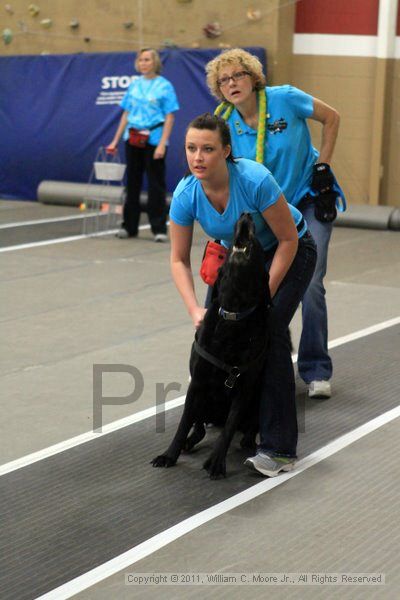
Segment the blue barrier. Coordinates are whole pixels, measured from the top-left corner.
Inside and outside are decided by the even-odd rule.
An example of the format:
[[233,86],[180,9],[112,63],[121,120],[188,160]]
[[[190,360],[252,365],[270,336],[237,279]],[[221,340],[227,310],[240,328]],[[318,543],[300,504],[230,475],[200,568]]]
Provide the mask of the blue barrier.
[[[0,196],[11,199],[36,199],[37,186],[43,180],[87,182],[97,150],[111,141],[121,114],[118,104],[134,75],[134,53],[100,53],[89,54],[0,57],[0,64]],[[221,51],[212,49],[169,49],[161,52],[163,67],[162,74],[173,83],[182,109],[177,113],[167,158],[167,184],[169,192],[173,189],[185,170],[183,135],[188,122],[200,113],[213,110],[216,103],[208,91],[205,80],[204,65]],[[265,49],[258,47],[246,48],[258,57],[266,68]],[[122,143],[119,150],[124,155]]]

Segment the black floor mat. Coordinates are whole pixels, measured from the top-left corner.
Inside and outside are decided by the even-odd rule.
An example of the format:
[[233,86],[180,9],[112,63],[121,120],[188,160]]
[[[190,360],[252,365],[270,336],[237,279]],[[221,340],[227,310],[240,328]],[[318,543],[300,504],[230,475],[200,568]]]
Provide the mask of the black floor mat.
[[[155,418],[148,419],[0,477],[1,528],[0,535],[0,596],[2,600],[33,599],[107,561],[171,526],[259,482],[259,476],[246,470],[242,464],[246,454],[238,448],[237,438],[232,444],[228,458],[228,478],[212,482],[201,468],[215,434],[211,432],[200,445],[198,451],[181,457],[177,466],[171,469],[153,469],[148,461],[166,448],[175,430],[182,408],[166,412],[166,430],[164,434],[156,433]],[[335,348],[331,353],[335,365],[334,396],[328,401],[306,400],[304,386],[299,385],[298,395],[300,435],[299,458],[303,457],[336,438],[399,404],[398,373],[398,350],[400,346],[400,325]]]

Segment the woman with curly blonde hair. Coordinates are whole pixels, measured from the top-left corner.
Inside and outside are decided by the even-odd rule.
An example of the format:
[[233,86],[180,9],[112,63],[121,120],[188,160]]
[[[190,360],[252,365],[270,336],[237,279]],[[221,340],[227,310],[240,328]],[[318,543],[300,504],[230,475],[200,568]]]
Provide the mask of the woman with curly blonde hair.
[[[222,53],[207,64],[206,69],[208,86],[213,95],[222,102],[215,112],[224,118],[230,126],[233,156],[251,159],[263,164],[269,169],[282,190],[288,202],[300,210],[317,245],[318,259],[314,275],[302,302],[303,326],[298,355],[298,368],[300,376],[308,385],[309,396],[316,398],[330,398],[331,391],[332,362],[327,350],[327,312],[323,279],[326,273],[328,246],[332,230],[332,223],[337,214],[336,206],[343,209],[345,205],[344,195],[333,174],[330,166],[339,126],[339,116],[336,110],[320,100],[290,85],[265,87],[265,78],[261,64],[257,57],[242,49],[235,48]],[[322,124],[322,135],[319,153],[312,145],[307,118]]]

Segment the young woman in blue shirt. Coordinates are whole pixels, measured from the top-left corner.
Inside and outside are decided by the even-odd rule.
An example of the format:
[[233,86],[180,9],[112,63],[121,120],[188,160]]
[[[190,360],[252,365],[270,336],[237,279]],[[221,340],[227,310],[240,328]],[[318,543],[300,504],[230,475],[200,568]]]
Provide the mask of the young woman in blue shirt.
[[297,425],[294,376],[288,327],[310,281],[315,267],[316,255],[315,245],[301,214],[295,207],[288,205],[280,188],[268,170],[262,165],[246,159],[233,160],[229,128],[222,118],[207,113],[193,120],[188,127],[185,140],[186,155],[190,174],[181,180],[174,193],[170,210],[171,266],[173,278],[195,327],[199,328],[206,310],[197,300],[190,259],[194,222],[198,221],[208,236],[220,239],[228,248],[232,240],[235,223],[243,211],[250,212],[255,222],[257,236],[264,247],[273,306],[270,313],[269,343],[263,382],[260,413],[260,446],[256,456],[247,459],[246,464],[264,475],[273,476],[293,468],[296,459],[297,437]]

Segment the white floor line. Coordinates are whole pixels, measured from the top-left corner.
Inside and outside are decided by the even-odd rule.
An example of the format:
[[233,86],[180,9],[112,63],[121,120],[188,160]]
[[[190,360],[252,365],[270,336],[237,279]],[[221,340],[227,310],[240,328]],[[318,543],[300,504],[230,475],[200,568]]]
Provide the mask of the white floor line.
[[53,239],[23,244],[5,247],[0,249],[0,253],[10,252],[13,251],[50,245],[54,244],[65,243],[71,242],[84,239],[90,237],[95,237],[112,234],[117,232],[117,229],[113,230],[108,230],[103,232],[90,235],[79,235]]
[[[99,237],[107,235],[115,234],[119,229],[113,229],[100,232],[94,234],[90,234],[80,235],[41,241],[17,245],[0,248],[0,253],[9,252],[17,250],[20,250],[55,244],[71,242],[88,238],[93,237]],[[140,230],[149,229],[151,225],[146,224],[139,227]]]
[[305,471],[311,467],[336,453],[365,436],[400,416],[400,405],[335,440],[313,453],[298,462],[294,471],[280,475],[275,478],[268,478],[244,491],[233,496],[224,501],[201,512],[156,535],[135,547],[78,577],[41,596],[35,600],[65,600],[128,567],[200,526],[237,507],[263,494]]
[[400,324],[400,317],[396,317],[381,323],[376,324],[354,333],[344,336],[335,339],[328,343],[328,348],[330,349],[347,343],[375,333],[384,329]]
[[[328,343],[328,350],[336,347],[367,336],[390,327],[400,324],[400,317],[396,317],[391,319],[377,324],[338,338],[329,342]],[[296,363],[299,355],[295,354],[292,357],[293,362]]]
[[[146,419],[152,417],[156,414],[156,407],[154,406],[137,413],[103,426],[102,431],[97,433],[90,431],[22,457],[13,461],[4,464],[0,466],[0,476],[30,465],[34,463],[82,444],[92,441],[110,433]],[[400,317],[392,319],[358,331],[331,341],[329,347],[336,347],[396,325],[400,323]],[[183,404],[186,396],[181,396],[165,403],[165,411],[168,411]],[[293,356],[293,362],[296,362],[298,356]]]
[[89,215],[81,213],[74,215],[41,219],[28,221],[12,222],[0,225],[0,229],[6,229],[20,227],[36,225],[66,221],[86,218],[88,216],[97,216],[103,214],[100,210],[99,212],[93,212]]
[[[103,436],[123,428],[151,417],[156,414],[156,407],[154,406],[119,420],[113,422],[103,426],[102,431],[97,433],[90,431],[25,456],[0,466],[0,476],[1,476],[29,465],[77,446],[97,439]],[[181,396],[165,403],[164,411],[168,411],[184,403],[185,396]]]

